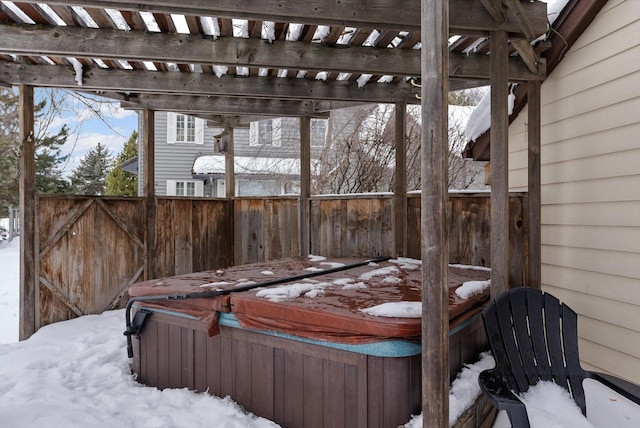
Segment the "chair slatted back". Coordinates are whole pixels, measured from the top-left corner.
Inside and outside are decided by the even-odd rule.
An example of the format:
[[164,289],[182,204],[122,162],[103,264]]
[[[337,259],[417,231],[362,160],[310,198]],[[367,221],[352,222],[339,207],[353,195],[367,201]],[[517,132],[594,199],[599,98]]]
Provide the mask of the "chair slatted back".
[[586,415],[586,405],[582,384],[585,374],[579,363],[577,335],[577,314],[553,296],[536,289],[526,288],[515,288],[501,295],[483,311],[483,319],[497,367],[504,380],[511,390],[517,393],[523,393],[541,380],[552,381],[568,390]]

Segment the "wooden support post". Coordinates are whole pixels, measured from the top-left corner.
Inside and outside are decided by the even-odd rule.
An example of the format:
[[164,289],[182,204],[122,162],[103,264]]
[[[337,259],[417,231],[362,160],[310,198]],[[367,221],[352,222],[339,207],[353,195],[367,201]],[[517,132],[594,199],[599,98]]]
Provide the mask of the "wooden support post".
[[143,183],[142,188],[145,199],[146,218],[145,235],[145,268],[144,279],[151,279],[156,277],[155,264],[156,245],[157,211],[157,201],[155,188],[155,113],[153,110],[145,109],[142,114],[143,162],[142,166],[143,172]]
[[228,233],[227,238],[230,243],[229,253],[229,261],[231,266],[235,265],[236,258],[235,235],[235,200],[235,170],[234,129],[231,127],[225,127],[225,134],[228,134],[228,141],[225,147],[225,198],[227,199],[228,209],[228,225],[227,229]]
[[529,239],[528,244],[528,286],[541,289],[541,153],[541,114],[540,81],[530,81],[527,86],[528,98],[528,198]]
[[230,200],[235,197],[235,183],[234,160],[234,135],[233,128],[227,128],[224,133],[229,132],[229,141],[226,147],[225,156],[225,197]]
[[508,157],[508,54],[507,35],[505,31],[494,31],[490,33],[491,99],[491,146],[490,150],[491,162],[491,241],[492,297],[496,297],[502,292],[509,289],[508,279],[509,267],[509,244]]
[[19,189],[20,209],[20,303],[19,340],[24,340],[30,337],[36,330],[39,325],[39,306],[37,253],[38,253],[36,222],[35,159],[34,114],[34,87],[26,85],[19,85],[19,119],[21,147]]
[[448,339],[449,328],[448,317],[448,287],[447,283],[448,261],[448,251],[446,237],[446,215],[448,191],[447,174],[448,136],[448,66],[449,2],[445,0],[421,0],[421,36],[423,43],[421,51],[422,117],[421,179],[422,183],[421,216],[422,237],[421,242],[423,282],[422,292],[422,406],[424,427],[448,427],[449,400]]
[[395,104],[395,173],[394,192],[393,207],[394,257],[406,256],[407,248],[407,201],[406,194],[407,190],[406,157],[406,103],[399,102]]
[[311,189],[310,163],[311,159],[311,121],[310,117],[300,117],[300,189],[299,212],[299,255],[302,257],[308,256],[310,250],[309,215],[309,208]]

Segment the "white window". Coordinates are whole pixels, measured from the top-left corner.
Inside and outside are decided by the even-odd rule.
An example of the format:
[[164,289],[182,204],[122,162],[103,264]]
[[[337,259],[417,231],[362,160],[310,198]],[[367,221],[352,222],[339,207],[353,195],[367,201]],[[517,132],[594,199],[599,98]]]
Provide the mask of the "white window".
[[277,119],[267,119],[251,123],[250,128],[250,146],[268,146],[281,147],[281,131],[280,127],[281,121]]
[[204,129],[205,121],[202,119],[187,115],[169,112],[167,115],[167,142],[170,144],[204,144]]
[[282,185],[276,181],[272,180],[237,180],[237,187],[236,191],[238,196],[276,196],[283,193]]
[[167,196],[174,196],[197,197],[204,197],[204,185],[203,181],[189,181],[167,180]]
[[317,147],[323,147],[325,143],[327,130],[327,119],[311,119],[311,135],[310,137],[311,145]]

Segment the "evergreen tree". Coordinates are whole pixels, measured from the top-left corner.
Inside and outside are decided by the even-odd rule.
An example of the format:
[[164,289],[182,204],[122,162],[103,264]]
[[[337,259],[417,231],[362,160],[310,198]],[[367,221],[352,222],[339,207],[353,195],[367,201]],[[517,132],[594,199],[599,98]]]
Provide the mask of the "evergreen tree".
[[71,179],[74,192],[78,194],[99,196],[105,194],[106,178],[112,163],[112,156],[106,147],[99,142],[96,147],[91,149],[81,160],[77,168],[73,171]]
[[[36,193],[66,193],[70,191],[70,183],[63,177],[62,168],[69,155],[63,155],[61,148],[67,141],[69,134],[69,128],[64,125],[58,133],[53,135],[49,134],[48,129],[53,112],[46,110],[47,101],[43,100],[34,106],[34,111],[36,128],[35,149],[36,153],[35,162],[36,178],[35,176]],[[19,135],[19,97],[11,88],[0,88],[0,184],[0,215],[5,216],[7,205],[18,206],[19,202],[19,167],[21,147]]]
[[137,175],[125,171],[119,166],[125,161],[137,156],[137,145],[138,133],[134,130],[131,135],[124,145],[123,149],[116,157],[113,163],[113,166],[106,179],[106,194],[118,196],[137,196],[137,190],[138,184]]
[[[64,177],[62,167],[70,156],[68,154],[63,156],[61,148],[67,141],[69,134],[69,130],[67,126],[63,125],[60,131],[54,135],[48,135],[36,140],[35,167],[35,185],[37,193],[44,194],[58,193],[59,194],[70,193],[72,189],[70,182]],[[40,110],[44,109],[44,103],[41,103]]]
[[19,203],[18,158],[19,160],[18,129],[18,97],[9,89],[0,88],[0,201],[0,217],[7,217],[7,207],[10,205],[16,207]]

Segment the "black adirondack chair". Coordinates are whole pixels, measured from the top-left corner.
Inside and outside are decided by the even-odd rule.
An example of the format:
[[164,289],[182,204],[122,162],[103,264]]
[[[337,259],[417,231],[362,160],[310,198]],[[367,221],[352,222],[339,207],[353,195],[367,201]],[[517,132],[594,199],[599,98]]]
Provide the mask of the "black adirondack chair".
[[575,312],[552,295],[533,288],[515,288],[498,296],[482,313],[485,328],[496,363],[496,367],[482,372],[479,377],[481,390],[498,409],[506,411],[512,426],[516,428],[530,428],[526,409],[515,393],[523,393],[541,380],[554,382],[568,390],[586,417],[587,413],[583,380],[589,378],[596,380],[640,406],[640,387],[615,377],[588,371],[582,369],[579,362],[577,332],[577,317]]

